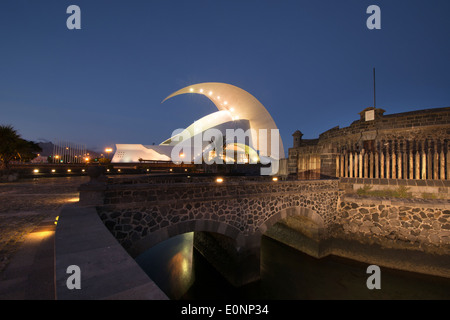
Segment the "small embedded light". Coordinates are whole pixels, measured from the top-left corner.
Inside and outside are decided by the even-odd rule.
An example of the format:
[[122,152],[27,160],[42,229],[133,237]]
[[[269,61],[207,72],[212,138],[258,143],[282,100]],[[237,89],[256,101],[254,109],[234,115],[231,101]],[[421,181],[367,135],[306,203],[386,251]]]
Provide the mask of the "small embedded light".
[[110,169],[107,169],[107,172],[110,172]]
[[229,110],[232,112],[235,110],[232,106]]
[[195,90],[192,88],[190,88],[190,92],[193,92]]
[[82,169],[82,172],[85,172],[85,169]]
[[51,172],[54,173],[57,171],[54,169],[52,169]]
[[273,177],[272,180],[274,181],[278,181],[278,178],[277,177]]
[[67,172],[71,172],[71,169],[68,169]]
[[222,183],[223,182],[223,178],[217,178],[216,181],[218,183]]
[[118,169],[118,172],[121,172],[121,169]]
[[147,172],[151,170],[150,169],[146,169]]
[[183,170],[186,172],[187,172],[187,169]]
[[183,158],[185,156],[184,153],[180,153],[180,157]]
[[221,97],[220,96],[216,96],[218,97],[216,98],[220,100]]
[[212,91],[209,91],[209,92],[210,97],[213,93]]
[[174,170],[171,168],[168,170],[171,172]]
[[202,92],[205,90],[201,89],[199,91],[200,93],[204,93]]
[[38,173],[40,171],[38,169],[34,169],[33,171],[34,173]]

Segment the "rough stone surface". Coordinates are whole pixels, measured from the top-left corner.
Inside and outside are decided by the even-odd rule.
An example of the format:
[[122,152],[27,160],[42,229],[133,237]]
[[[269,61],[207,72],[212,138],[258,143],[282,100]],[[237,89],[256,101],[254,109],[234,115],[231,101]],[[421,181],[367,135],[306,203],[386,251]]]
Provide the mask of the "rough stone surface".
[[220,184],[208,182],[161,184],[109,184],[105,193],[104,205],[98,208],[99,215],[118,240],[127,248],[152,233],[159,232],[161,240],[176,234],[191,231],[207,231],[221,233],[234,239],[261,234],[281,218],[299,213],[305,215],[318,222],[324,230],[335,221],[339,193],[337,180],[309,181],[245,181],[241,180]]
[[436,201],[431,202],[406,200],[402,201],[388,201],[390,204],[375,205],[382,202],[386,203],[385,199],[366,199],[346,196],[342,199],[339,206],[337,224],[344,235],[365,242],[369,241],[386,245],[386,240],[390,240],[390,245],[399,244],[415,246],[416,248],[450,254],[450,239],[448,229],[450,226],[450,214],[446,214],[446,209],[449,205],[448,201]]

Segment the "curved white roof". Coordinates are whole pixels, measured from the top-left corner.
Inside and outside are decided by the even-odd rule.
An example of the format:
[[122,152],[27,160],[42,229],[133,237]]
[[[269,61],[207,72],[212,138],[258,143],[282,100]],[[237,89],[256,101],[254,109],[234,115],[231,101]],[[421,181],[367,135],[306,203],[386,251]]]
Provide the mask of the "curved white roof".
[[184,137],[188,132],[188,135],[192,137],[199,133],[211,128],[215,127],[221,124],[232,121],[232,115],[227,111],[217,111],[206,116],[198,120],[191,124],[188,128],[184,129],[180,134],[175,135],[161,143],[161,145],[173,145],[172,140],[176,140],[175,137],[179,135]]
[[[162,101],[163,102],[175,96],[187,93],[192,93],[201,94],[209,98],[220,111],[226,111],[231,116],[232,120],[243,119],[247,119],[250,124],[250,128],[255,130],[260,134],[256,136],[252,136],[253,141],[252,145],[256,146],[262,156],[269,156],[278,159],[284,157],[284,147],[280,136],[278,132],[278,146],[279,144],[278,154],[274,154],[275,150],[271,149],[272,142],[271,135],[271,130],[278,130],[277,126],[269,113],[261,103],[253,96],[244,90],[230,84],[210,82],[191,85],[174,92]],[[264,143],[258,145],[258,139],[263,137],[263,129],[267,130],[266,140],[267,142],[266,149]]]

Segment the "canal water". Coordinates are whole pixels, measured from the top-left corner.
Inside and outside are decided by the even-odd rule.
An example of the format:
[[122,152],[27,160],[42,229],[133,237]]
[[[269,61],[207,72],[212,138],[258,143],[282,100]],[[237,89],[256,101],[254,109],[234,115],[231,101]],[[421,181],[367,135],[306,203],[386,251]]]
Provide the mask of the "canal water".
[[155,246],[135,259],[144,270],[171,299],[180,300],[213,299],[247,299],[294,300],[303,299],[307,300],[320,299],[426,299],[445,300],[450,299],[450,279],[394,270],[381,267],[381,289],[368,289],[366,283],[369,276],[366,272],[368,264],[358,262],[333,256],[317,259],[307,255],[268,237],[263,236],[261,247],[261,280],[239,288],[233,287],[210,265],[200,253],[193,248],[193,233],[188,233],[171,238]]

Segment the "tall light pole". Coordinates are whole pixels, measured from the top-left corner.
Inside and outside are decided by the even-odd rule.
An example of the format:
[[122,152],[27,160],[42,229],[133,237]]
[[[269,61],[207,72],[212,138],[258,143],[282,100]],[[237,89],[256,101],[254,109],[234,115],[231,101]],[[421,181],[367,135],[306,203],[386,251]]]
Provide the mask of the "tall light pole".
[[106,148],[105,151],[106,152],[108,156],[107,157],[109,160],[109,155],[111,151],[112,153],[113,149],[111,148]]

